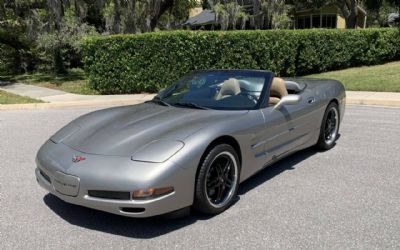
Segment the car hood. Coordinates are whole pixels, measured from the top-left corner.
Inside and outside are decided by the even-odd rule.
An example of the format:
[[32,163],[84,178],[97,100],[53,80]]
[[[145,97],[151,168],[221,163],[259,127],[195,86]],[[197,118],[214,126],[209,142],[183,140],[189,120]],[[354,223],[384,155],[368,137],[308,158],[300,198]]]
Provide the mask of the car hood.
[[162,106],[157,104],[149,103],[145,103],[137,105],[113,108],[92,112],[77,119],[66,126],[54,135],[51,140],[59,143],[63,143],[78,151],[85,153],[115,156],[130,156],[134,153],[148,144],[158,140],[184,141],[187,137],[205,127],[210,126],[219,122],[237,118],[247,113],[247,111],[231,111],[203,110]]

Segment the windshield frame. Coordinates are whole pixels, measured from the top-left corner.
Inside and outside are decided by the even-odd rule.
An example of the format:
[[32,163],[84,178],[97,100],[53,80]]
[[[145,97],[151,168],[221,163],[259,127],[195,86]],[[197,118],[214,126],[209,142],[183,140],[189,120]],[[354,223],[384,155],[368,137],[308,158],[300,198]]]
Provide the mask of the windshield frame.
[[[188,78],[197,74],[203,74],[220,72],[234,75],[235,74],[243,76],[264,78],[264,82],[263,87],[260,94],[260,98],[258,99],[256,104],[252,107],[241,108],[231,107],[204,107],[211,110],[256,110],[261,108],[265,106],[265,103],[268,103],[268,97],[267,93],[269,93],[271,82],[274,77],[274,73],[270,71],[258,70],[243,70],[241,69],[237,70],[233,70],[225,69],[223,70],[199,70],[193,71],[183,76],[165,89],[160,92],[157,96],[163,100],[167,95],[176,90],[176,87],[180,82],[183,78]],[[172,105],[171,103],[168,104]]]

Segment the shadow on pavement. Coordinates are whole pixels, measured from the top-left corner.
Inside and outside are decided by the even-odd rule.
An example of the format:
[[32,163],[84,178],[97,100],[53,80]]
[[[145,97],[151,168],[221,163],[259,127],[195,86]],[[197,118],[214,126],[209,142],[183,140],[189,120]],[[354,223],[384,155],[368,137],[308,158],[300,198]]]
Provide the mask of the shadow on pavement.
[[[144,239],[157,237],[179,229],[194,223],[199,220],[207,220],[213,218],[213,216],[209,216],[196,214],[192,214],[183,218],[175,219],[166,219],[157,217],[142,219],[124,217],[71,204],[65,202],[53,195],[47,194],[43,199],[46,205],[58,215],[71,224],[90,229],[103,232],[127,237],[140,238]],[[293,170],[295,165],[318,152],[315,148],[310,148],[298,152],[266,168],[240,185],[239,191],[239,195],[243,195],[249,191],[287,170]]]
[[301,162],[315,154],[319,152],[316,148],[312,147],[297,152],[290,156],[284,158],[278,161],[272,165],[265,168],[258,173],[248,179],[242,183],[240,185],[238,192],[239,195],[243,195],[249,191],[280,174],[285,171],[290,170],[294,170],[294,166],[298,163]]
[[108,213],[71,204],[65,202],[51,194],[47,194],[43,199],[46,205],[63,219],[71,224],[90,229],[107,233],[128,237],[139,238],[144,239],[157,237],[179,229],[195,222],[198,220],[206,220],[212,217],[209,216],[199,215],[192,215],[177,219],[166,219],[158,217],[148,218],[133,218],[125,217]]

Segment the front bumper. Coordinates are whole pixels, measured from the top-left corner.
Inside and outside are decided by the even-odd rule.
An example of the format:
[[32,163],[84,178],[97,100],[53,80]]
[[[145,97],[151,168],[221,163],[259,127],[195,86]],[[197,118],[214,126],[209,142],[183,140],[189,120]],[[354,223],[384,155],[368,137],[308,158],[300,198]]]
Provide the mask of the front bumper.
[[[136,162],[126,158],[83,154],[72,149],[62,143],[58,144],[49,141],[39,150],[36,161],[37,165],[35,172],[38,183],[48,191],[66,202],[129,217],[149,217],[166,213],[192,205],[193,200],[194,178],[189,170],[181,168],[172,162],[158,163]],[[89,190],[98,190],[116,192],[131,192],[138,189],[165,187],[173,186],[175,191],[158,197],[144,200],[122,199],[100,198],[89,195]],[[71,159],[76,154],[83,155],[87,160],[74,164]]]

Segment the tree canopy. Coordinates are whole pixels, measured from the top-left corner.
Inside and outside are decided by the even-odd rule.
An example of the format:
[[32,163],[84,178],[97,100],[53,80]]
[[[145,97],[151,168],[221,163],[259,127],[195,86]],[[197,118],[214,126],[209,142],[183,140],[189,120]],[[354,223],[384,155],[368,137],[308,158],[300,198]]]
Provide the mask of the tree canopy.
[[80,66],[78,42],[85,36],[99,34],[124,34],[150,32],[160,30],[179,29],[187,19],[191,8],[199,6],[214,10],[219,27],[223,29],[268,29],[289,28],[294,24],[291,15],[294,9],[301,7],[319,8],[328,5],[335,5],[340,9],[346,20],[346,28],[355,28],[359,6],[365,7],[372,13],[369,18],[372,25],[385,26],[385,16],[397,8],[399,13],[400,0],[0,0],[0,54],[5,55],[11,55],[16,66],[14,70],[19,71],[36,69],[63,72],[66,67],[75,67]]

